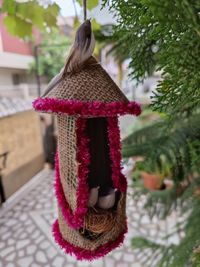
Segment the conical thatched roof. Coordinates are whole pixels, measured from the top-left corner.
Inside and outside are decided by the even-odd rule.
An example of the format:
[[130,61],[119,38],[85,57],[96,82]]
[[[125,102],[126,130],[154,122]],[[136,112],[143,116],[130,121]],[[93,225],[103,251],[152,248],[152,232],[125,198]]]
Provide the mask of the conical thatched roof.
[[120,114],[122,115],[128,113],[138,115],[140,114],[140,108],[138,104],[134,102],[130,102],[111,78],[98,62],[92,57],[85,64],[81,70],[73,74],[66,74],[58,84],[43,97],[36,100],[33,105],[36,110],[45,112],[64,113],[70,115],[74,115],[76,114],[85,116],[89,115],[100,116],[110,116]]
[[115,101],[124,102],[128,102],[128,100],[108,74],[96,60],[93,57],[88,64],[79,72],[75,73],[72,75],[66,75],[64,79],[53,89],[45,97],[71,100],[86,101],[93,101],[110,102]]

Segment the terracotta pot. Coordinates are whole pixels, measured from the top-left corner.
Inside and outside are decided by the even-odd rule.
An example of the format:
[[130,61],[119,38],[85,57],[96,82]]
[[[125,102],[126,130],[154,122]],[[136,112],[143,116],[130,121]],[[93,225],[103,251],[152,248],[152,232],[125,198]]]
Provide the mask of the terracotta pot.
[[161,188],[163,180],[162,182],[162,180],[161,176],[157,174],[152,174],[145,172],[141,172],[142,177],[143,181],[144,187],[149,190],[159,190]]

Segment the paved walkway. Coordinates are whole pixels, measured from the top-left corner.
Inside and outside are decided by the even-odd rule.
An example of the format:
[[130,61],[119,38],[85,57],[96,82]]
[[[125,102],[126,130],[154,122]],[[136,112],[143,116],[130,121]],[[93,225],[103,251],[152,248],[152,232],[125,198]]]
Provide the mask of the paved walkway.
[[166,224],[160,221],[158,225],[156,221],[152,222],[142,209],[144,202],[144,196],[141,196],[136,205],[131,197],[129,196],[127,209],[128,217],[129,230],[124,243],[120,248],[116,249],[105,257],[92,263],[84,261],[79,262],[73,257],[64,254],[60,248],[54,243],[51,232],[51,225],[57,215],[56,204],[55,198],[53,194],[53,172],[49,170],[43,170],[11,198],[0,210],[0,267],[55,267],[108,267],[151,267],[155,266],[156,257],[152,256],[151,250],[140,251],[131,249],[131,238],[140,234],[150,237],[155,240],[159,234],[160,238],[166,231]]

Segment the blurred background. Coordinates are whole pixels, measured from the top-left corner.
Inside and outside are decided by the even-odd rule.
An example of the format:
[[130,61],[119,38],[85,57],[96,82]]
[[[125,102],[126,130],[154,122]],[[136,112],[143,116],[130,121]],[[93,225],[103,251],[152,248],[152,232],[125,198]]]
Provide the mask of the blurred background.
[[56,149],[56,119],[50,115],[36,113],[32,108],[32,101],[43,93],[48,83],[63,67],[77,28],[83,20],[83,9],[81,0],[29,1],[0,0],[0,177],[0,267],[74,266],[153,267],[200,267],[200,232],[199,228],[200,204],[199,152],[200,148],[199,138],[200,134],[199,104],[200,100],[199,79],[200,25],[199,21],[200,5],[191,1],[176,1],[175,6],[170,0],[158,5],[157,1],[109,1],[87,0],[87,16],[91,19],[96,41],[95,56],[127,97],[140,103],[143,111],[141,117],[125,116],[120,119],[122,144],[123,170],[127,177],[129,186],[128,193],[127,210],[129,229],[124,245],[103,258],[92,263],[78,262],[74,258],[64,254],[54,242],[51,236],[51,225],[57,213],[56,202],[53,193],[54,156]]

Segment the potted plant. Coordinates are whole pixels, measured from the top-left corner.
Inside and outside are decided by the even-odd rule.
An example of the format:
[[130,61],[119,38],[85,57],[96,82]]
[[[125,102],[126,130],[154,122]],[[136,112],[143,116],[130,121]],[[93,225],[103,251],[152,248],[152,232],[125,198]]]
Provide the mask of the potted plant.
[[156,170],[154,170],[147,166],[144,161],[140,161],[138,162],[137,162],[135,167],[135,171],[137,174],[137,179],[139,176],[141,180],[142,178],[143,185],[145,188],[152,191],[153,190],[162,190],[166,188],[165,184],[164,183],[164,179],[165,175]]

